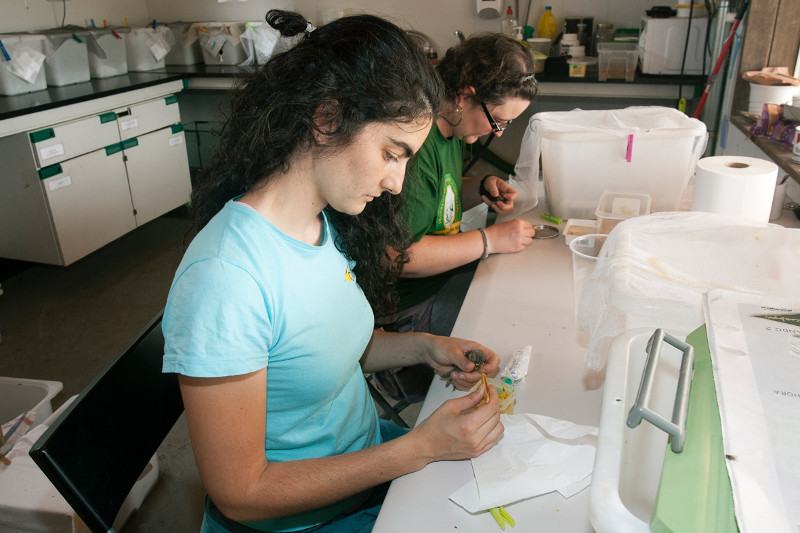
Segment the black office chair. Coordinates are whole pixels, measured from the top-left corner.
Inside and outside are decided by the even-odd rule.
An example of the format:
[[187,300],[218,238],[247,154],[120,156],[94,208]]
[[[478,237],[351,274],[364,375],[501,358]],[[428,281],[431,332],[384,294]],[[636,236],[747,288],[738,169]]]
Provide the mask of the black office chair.
[[183,405],[176,374],[165,374],[161,372],[164,341],[161,329],[162,310],[115,359],[72,403],[38,440],[28,453],[88,527],[95,533],[113,532],[113,523],[124,501],[151,458],[183,412]]

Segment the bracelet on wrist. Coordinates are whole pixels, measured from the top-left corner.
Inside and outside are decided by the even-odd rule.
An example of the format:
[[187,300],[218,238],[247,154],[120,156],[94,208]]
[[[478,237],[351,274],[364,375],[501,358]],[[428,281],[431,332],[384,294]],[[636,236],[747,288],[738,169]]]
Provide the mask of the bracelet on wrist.
[[484,249],[483,252],[481,259],[485,259],[489,256],[488,247],[488,241],[487,237],[483,228],[478,228],[479,233],[480,232],[483,242]]

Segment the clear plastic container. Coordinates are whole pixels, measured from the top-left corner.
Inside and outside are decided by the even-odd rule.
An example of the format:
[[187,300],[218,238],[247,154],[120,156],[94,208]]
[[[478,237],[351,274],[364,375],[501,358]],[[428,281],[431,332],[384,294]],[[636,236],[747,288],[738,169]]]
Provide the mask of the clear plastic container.
[[638,58],[638,47],[636,43],[615,43],[598,43],[598,80],[605,81],[608,79],[624,79],[629,82],[633,81],[636,69]]
[[591,275],[595,268],[599,254],[605,242],[608,235],[604,234],[595,233],[580,236],[572,240],[569,245],[572,252],[573,264],[573,291],[575,315],[577,319],[581,296],[586,281]]
[[505,16],[501,22],[501,32],[509,36],[513,37],[515,36],[514,29],[520,25],[514,15],[512,7],[509,5],[506,12]]
[[532,38],[527,41],[529,47],[535,51],[544,54],[547,58],[550,54],[552,43],[552,39],[547,38],[536,37],[538,38]]
[[651,207],[651,194],[639,191],[627,191],[605,190],[601,195],[596,212],[598,233],[609,234],[619,222],[637,216],[649,214]]

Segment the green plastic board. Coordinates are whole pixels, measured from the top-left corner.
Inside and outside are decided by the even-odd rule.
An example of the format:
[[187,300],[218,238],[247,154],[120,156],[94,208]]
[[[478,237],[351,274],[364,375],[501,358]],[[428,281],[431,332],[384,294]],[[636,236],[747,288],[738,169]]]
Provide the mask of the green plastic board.
[[694,373],[690,395],[686,426],[686,440],[682,453],[673,453],[668,443],[666,452],[655,512],[650,524],[651,531],[658,533],[672,533],[739,532],[735,517],[732,492],[724,457],[721,426],[710,355],[705,325],[687,336],[686,341],[695,348]]

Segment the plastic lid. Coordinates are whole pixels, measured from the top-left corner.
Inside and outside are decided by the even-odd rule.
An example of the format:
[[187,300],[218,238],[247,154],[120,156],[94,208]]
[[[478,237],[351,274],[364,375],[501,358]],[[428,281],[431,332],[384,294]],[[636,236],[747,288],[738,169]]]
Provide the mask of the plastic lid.
[[551,6],[546,6],[545,9],[547,10],[551,10]]

